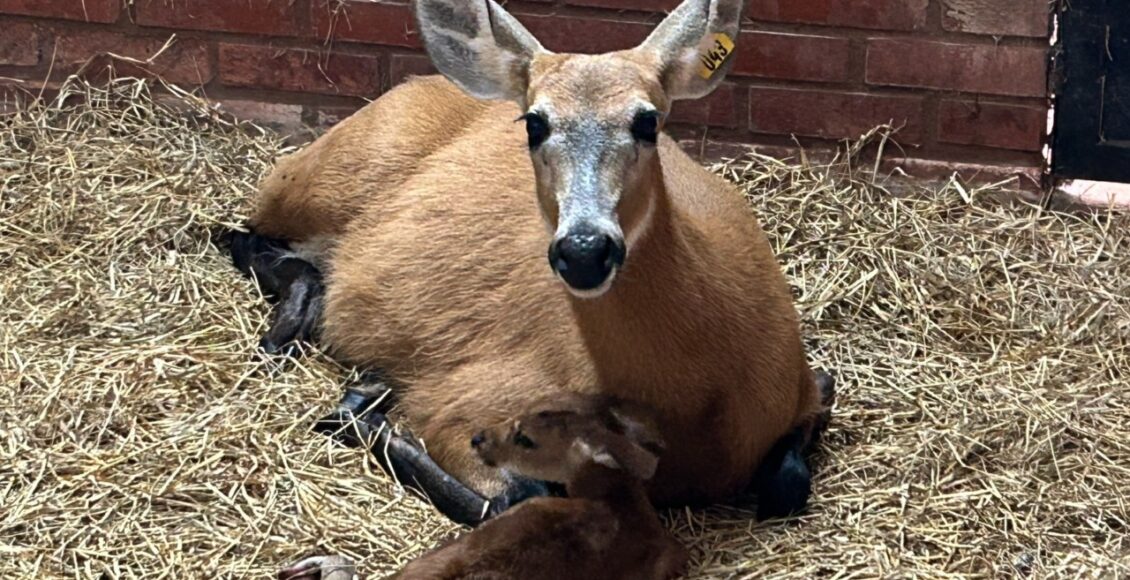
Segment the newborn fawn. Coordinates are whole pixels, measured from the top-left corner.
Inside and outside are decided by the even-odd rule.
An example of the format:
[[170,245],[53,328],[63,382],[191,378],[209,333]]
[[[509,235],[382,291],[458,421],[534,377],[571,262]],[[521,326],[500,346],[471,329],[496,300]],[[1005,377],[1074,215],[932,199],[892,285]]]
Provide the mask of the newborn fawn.
[[564,484],[568,498],[545,497],[530,499],[448,545],[413,562],[392,578],[404,580],[470,578],[559,579],[665,579],[680,575],[687,561],[686,550],[667,533],[648,499],[642,483],[654,475],[663,443],[648,414],[642,410],[580,398],[555,406],[553,410],[536,413],[481,432],[472,438],[471,445],[484,463],[524,477]]
[[[685,569],[688,553],[662,526],[643,485],[654,475],[664,444],[647,409],[612,400],[575,396],[563,401],[559,396],[547,410],[516,419],[474,435],[470,443],[480,459],[488,466],[501,468],[512,475],[565,485],[567,497],[540,497],[527,500],[450,543],[414,561],[390,578],[400,580],[506,579],[577,580],[663,580],[679,576]],[[312,558],[290,568],[279,578],[329,579],[330,558]],[[335,561],[337,572],[347,579],[354,570]]]

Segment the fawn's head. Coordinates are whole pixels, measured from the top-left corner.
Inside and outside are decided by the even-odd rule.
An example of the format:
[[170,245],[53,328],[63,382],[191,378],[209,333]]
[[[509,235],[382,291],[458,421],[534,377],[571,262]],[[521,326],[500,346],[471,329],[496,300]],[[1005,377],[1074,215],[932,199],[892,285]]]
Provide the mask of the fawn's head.
[[417,17],[423,41],[437,70],[477,99],[510,99],[521,106],[536,175],[540,207],[553,236],[548,253],[552,269],[575,295],[591,298],[605,293],[628,258],[635,242],[646,232],[655,206],[661,178],[656,146],[673,101],[703,97],[715,89],[729,69],[745,0],[684,0],[641,45],[633,49],[599,55],[555,54],[545,49],[524,26],[492,0],[417,0]]
[[471,445],[485,464],[506,469],[531,478],[558,483],[567,483],[584,467],[594,464],[625,472],[641,480],[649,480],[654,474],[664,445],[658,430],[650,416],[639,412],[629,414],[621,408],[609,407],[581,409],[567,404],[516,419],[478,433],[472,438]]

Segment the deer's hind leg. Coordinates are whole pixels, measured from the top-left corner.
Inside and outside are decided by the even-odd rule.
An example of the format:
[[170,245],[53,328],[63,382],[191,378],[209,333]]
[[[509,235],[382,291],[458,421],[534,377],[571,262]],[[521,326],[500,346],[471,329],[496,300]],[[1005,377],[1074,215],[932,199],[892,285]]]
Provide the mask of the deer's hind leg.
[[754,478],[752,491],[758,496],[757,516],[759,520],[790,516],[803,512],[811,494],[811,473],[808,462],[808,457],[825,429],[830,419],[830,410],[835,398],[835,380],[829,373],[819,372],[815,376],[820,402],[819,411],[803,419],[799,425],[776,442],[762,462]]
[[240,271],[256,281],[262,293],[275,302],[271,325],[260,342],[260,348],[269,354],[292,354],[300,342],[311,342],[316,336],[323,314],[324,285],[321,272],[311,262],[295,253],[287,242],[258,234],[233,231],[227,235],[233,262]]

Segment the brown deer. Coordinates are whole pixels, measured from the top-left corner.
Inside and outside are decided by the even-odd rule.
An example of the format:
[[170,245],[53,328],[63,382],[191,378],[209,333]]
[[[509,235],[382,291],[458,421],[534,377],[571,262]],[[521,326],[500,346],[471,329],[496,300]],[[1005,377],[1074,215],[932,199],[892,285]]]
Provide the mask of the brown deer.
[[[390,578],[398,580],[453,580],[461,578],[503,578],[647,580],[672,578],[684,572],[688,553],[663,527],[642,484],[654,474],[664,445],[648,410],[638,405],[627,405],[604,398],[567,397],[556,400],[550,408],[485,430],[471,438],[471,446],[484,464],[535,479],[564,484],[569,498],[543,497],[530,499],[460,538],[414,561]],[[326,578],[335,572],[347,580],[354,568],[341,557],[310,558],[280,573],[280,578]]]
[[663,439],[638,419],[613,408],[604,416],[567,410],[545,411],[494,427],[472,437],[472,446],[485,465],[500,468],[534,479],[564,484],[569,498],[542,497],[529,500],[453,542],[413,562],[392,578],[403,580],[435,580],[463,578],[508,578],[644,580],[673,578],[684,570],[688,553],[663,527],[641,483],[655,474]]
[[[790,292],[765,235],[737,188],[699,166],[662,132],[673,101],[706,96],[722,81],[733,60],[744,0],[685,0],[637,48],[597,55],[551,53],[494,0],[416,0],[420,36],[441,76],[414,78],[385,94],[296,154],[282,160],[262,185],[249,233],[232,236],[234,262],[282,301],[262,346],[270,352],[313,334],[343,362],[386,372],[413,432],[427,447],[387,429],[373,430],[383,463],[457,521],[474,524],[527,497],[547,494],[550,486],[482,464],[466,444],[476,425],[524,414],[535,400],[574,393],[605,394],[654,406],[668,449],[648,489],[659,506],[722,501],[750,491],[758,493],[761,518],[795,513],[805,506],[811,486],[804,455],[831,402],[832,380],[809,369]],[[342,415],[360,411],[368,401],[363,390],[347,393]],[[384,415],[372,413],[367,424],[384,426]]]

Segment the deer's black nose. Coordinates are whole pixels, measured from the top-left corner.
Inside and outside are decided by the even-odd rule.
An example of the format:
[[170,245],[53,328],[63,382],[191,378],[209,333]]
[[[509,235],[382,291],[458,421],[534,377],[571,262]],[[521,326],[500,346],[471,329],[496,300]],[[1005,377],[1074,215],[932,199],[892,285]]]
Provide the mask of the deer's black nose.
[[549,261],[555,272],[571,287],[577,290],[593,290],[603,285],[615,269],[623,265],[626,253],[623,241],[606,234],[584,229],[569,232],[569,233],[553,242],[549,251]]

